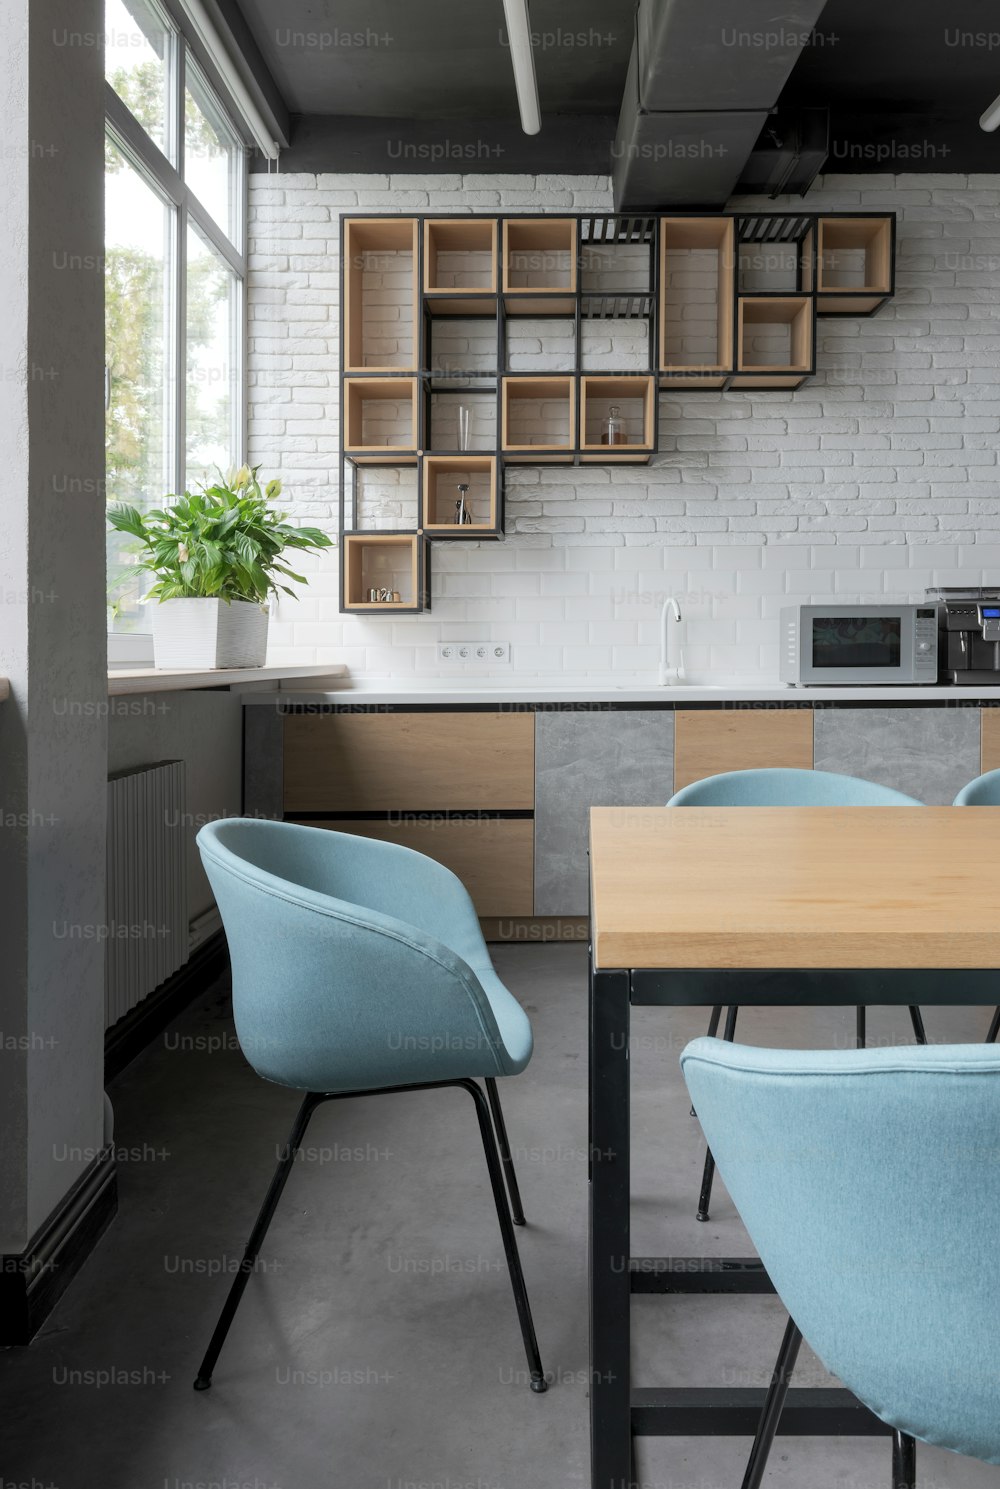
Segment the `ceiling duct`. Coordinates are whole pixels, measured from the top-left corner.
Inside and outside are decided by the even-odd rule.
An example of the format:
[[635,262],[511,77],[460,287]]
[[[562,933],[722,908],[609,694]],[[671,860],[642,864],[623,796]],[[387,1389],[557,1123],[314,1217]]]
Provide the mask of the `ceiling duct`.
[[778,109],[770,117],[738,181],[738,191],[749,194],[766,193],[773,197],[784,194],[805,194],[826,160],[830,145],[829,109],[825,108]]
[[613,152],[612,175],[616,210],[654,209],[663,206],[722,207],[736,187],[770,114],[824,7],[825,0],[711,0],[639,0],[635,36]]

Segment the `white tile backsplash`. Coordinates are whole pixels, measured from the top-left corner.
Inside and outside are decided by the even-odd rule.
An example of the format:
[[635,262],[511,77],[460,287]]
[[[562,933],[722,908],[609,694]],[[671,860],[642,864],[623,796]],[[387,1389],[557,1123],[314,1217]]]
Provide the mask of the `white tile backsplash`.
[[[689,617],[688,668],[770,680],[777,672],[777,613],[783,604],[819,597],[920,596],[926,584],[1000,578],[1000,495],[995,478],[1000,432],[1000,176],[835,176],[822,177],[804,202],[749,200],[734,207],[898,210],[896,298],[876,318],[819,322],[816,377],[797,392],[668,393],[660,396],[661,463],[654,468],[520,469],[507,474],[508,539],[500,544],[434,545],[433,611],[419,619],[357,618],[338,614],[336,551],[301,560],[311,582],[301,606],[283,599],[272,627],[272,660],[345,661],[356,671],[438,674],[437,643],[471,634],[512,643],[512,665],[502,675],[652,670],[657,656],[657,617],[665,594],[681,597]],[[250,177],[249,458],[285,479],[285,500],[294,517],[336,532],[339,471],[339,237],[342,212],[611,210],[610,184],[595,177],[258,175]],[[626,368],[645,358],[633,326],[596,322],[586,332],[594,367]],[[564,357],[550,326],[515,326],[510,355],[518,370],[556,369]],[[412,511],[415,494],[393,472],[371,476],[367,495],[371,517],[386,523]],[[435,360],[459,364],[485,350],[475,327],[442,328]],[[409,333],[394,312],[392,271],[382,266],[385,314],[378,351],[397,349]],[[693,313],[683,341],[699,334]]]

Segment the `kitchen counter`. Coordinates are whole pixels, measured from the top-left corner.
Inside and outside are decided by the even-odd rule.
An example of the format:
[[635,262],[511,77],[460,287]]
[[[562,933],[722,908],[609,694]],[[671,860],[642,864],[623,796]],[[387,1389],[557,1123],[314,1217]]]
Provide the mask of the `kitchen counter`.
[[[812,704],[822,702],[847,702],[943,703],[959,701],[1000,701],[1000,686],[861,686],[791,687],[775,682],[752,684],[737,680],[660,687],[646,678],[584,679],[576,681],[560,678],[532,678],[514,681],[497,678],[475,679],[348,677],[331,689],[315,689],[283,684],[279,696],[284,703],[336,706],[421,706],[460,707],[464,705],[549,704],[677,705],[741,703]],[[243,698],[246,705],[275,704],[274,692],[250,692]]]
[[253,668],[176,670],[147,668],[132,669],[122,668],[110,669],[108,675],[108,695],[115,696],[184,691],[210,688],[250,686],[257,684],[270,685],[264,693],[264,700],[273,700],[273,686],[289,679],[299,682],[346,678],[348,669],[342,665],[278,665]]

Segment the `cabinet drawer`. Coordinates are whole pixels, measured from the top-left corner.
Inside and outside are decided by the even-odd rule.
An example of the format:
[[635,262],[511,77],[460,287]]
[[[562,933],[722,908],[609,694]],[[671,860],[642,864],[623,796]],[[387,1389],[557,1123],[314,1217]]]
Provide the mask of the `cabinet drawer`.
[[332,819],[310,820],[308,825],[394,842],[422,853],[447,866],[462,880],[474,901],[479,917],[530,917],[533,912],[533,847],[534,823],[529,819],[480,819],[476,820],[446,819],[435,822],[360,821]]
[[1000,708],[990,708],[981,709],[981,773],[1000,768]]
[[674,791],[712,775],[738,770],[775,767],[811,769],[813,765],[813,717],[811,708],[776,709],[733,709],[677,710],[675,717]]
[[534,719],[531,713],[404,713],[396,714],[294,715],[285,720],[284,757],[284,812],[303,811],[399,811],[532,810],[534,801]]

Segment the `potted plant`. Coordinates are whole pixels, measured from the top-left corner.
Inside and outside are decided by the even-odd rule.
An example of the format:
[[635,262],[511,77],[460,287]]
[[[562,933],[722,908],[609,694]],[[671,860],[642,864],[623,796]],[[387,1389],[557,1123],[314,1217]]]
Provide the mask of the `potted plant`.
[[154,664],[161,669],[256,667],[265,664],[269,596],[280,591],[294,597],[294,592],[276,576],[306,584],[307,580],[280,561],[286,549],[313,550],[331,546],[331,538],[317,528],[292,527],[270,503],[281,493],[281,480],[273,479],[262,489],[258,476],[259,467],[244,466],[195,494],[186,492],[169,507],[142,513],[126,503],[112,503],[107,512],[112,528],[136,538],[146,549],[137,566],[157,578],[144,599],[159,601],[153,612]]

